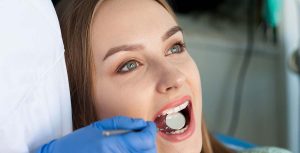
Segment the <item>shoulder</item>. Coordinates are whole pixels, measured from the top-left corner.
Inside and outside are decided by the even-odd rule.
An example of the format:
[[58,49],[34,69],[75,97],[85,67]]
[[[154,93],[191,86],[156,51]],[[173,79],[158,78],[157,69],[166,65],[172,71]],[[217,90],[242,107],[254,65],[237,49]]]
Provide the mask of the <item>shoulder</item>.
[[256,147],[258,148],[249,149],[240,151],[237,153],[291,153],[291,152],[285,149],[280,148],[276,147]]

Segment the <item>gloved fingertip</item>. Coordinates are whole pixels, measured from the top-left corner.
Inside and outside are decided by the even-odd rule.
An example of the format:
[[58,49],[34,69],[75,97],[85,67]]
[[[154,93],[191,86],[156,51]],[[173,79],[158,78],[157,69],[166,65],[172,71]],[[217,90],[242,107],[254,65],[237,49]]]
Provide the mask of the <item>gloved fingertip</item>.
[[155,123],[151,121],[147,121],[147,125],[149,125],[151,127],[156,128],[156,124]]
[[140,129],[148,126],[147,122],[143,119],[139,118],[128,118],[129,120],[130,121],[125,123],[127,124],[131,127],[129,128],[136,129]]
[[147,121],[147,126],[150,126],[148,127],[152,130],[150,131],[156,132],[157,130],[156,131],[157,127],[155,123],[151,121]]
[[147,123],[144,119],[140,118],[131,118],[132,122],[146,126],[147,124]]

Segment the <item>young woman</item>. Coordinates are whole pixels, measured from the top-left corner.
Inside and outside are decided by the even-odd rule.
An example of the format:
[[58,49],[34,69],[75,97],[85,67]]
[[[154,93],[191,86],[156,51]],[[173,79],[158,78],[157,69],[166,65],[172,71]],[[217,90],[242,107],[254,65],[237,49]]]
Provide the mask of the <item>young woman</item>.
[[73,115],[73,125],[75,130],[87,126],[96,121],[117,116],[125,116],[133,118],[138,118],[155,123],[158,130],[155,142],[158,153],[227,153],[232,152],[219,143],[209,134],[202,116],[202,99],[199,73],[196,65],[185,47],[182,30],[176,21],[175,16],[166,1],[162,0],[72,0],[60,4],[58,11],[61,26],[70,85]]
[[[73,124],[75,129],[86,126],[97,120],[118,116],[125,116],[143,119],[149,121],[154,121],[159,130],[156,142],[158,152],[181,152],[196,153],[201,151],[205,153],[216,152],[225,153],[230,151],[222,146],[209,135],[202,116],[202,99],[199,74],[196,65],[185,47],[182,30],[175,20],[174,14],[167,3],[163,0],[79,0],[75,0],[70,3],[63,5],[64,9],[58,11],[65,47],[65,52],[70,84],[73,114]],[[180,120],[182,125],[174,125],[179,127],[174,129],[167,126],[174,121]]]

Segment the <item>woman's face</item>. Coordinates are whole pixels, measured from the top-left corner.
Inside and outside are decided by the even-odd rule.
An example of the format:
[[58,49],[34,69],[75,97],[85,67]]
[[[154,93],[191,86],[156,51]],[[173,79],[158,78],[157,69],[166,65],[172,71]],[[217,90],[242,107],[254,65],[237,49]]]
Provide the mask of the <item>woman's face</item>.
[[[201,97],[200,79],[197,67],[184,46],[182,32],[175,21],[165,8],[153,0],[107,0],[96,7],[91,29],[91,37],[93,57],[95,68],[93,77],[96,107],[97,114],[99,119],[107,118],[119,115],[137,118],[142,118],[149,121],[155,121],[160,131],[158,132],[157,141],[158,152],[178,152],[199,153],[202,147],[201,123],[202,95]],[[183,121],[186,120],[185,126],[175,124],[175,129],[172,121]]]

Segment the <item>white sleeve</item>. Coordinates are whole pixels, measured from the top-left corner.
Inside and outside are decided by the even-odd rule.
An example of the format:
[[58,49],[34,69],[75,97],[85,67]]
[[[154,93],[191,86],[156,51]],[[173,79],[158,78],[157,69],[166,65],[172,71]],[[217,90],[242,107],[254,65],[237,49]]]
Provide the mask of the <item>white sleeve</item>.
[[0,153],[24,153],[33,152],[41,145],[48,142],[53,139],[60,137],[72,131],[71,109],[69,90],[66,68],[64,58],[64,50],[58,20],[53,6],[50,0],[0,0]]

